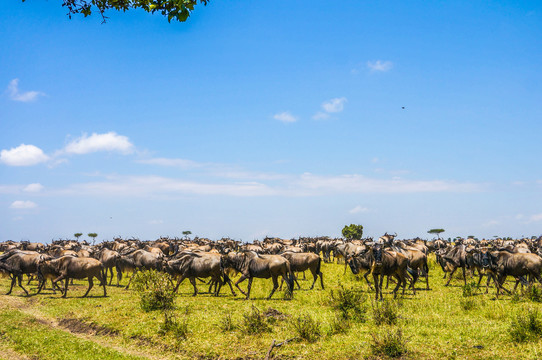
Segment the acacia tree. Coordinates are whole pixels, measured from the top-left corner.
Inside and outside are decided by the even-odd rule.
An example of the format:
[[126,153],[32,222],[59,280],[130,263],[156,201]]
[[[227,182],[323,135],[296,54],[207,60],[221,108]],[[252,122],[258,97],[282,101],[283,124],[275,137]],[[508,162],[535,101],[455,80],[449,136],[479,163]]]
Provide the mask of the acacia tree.
[[437,234],[438,239],[440,239],[440,238],[439,234],[445,232],[445,230],[443,229],[432,229],[428,231],[428,233],[433,234]]
[[78,242],[79,237],[80,237],[84,234],[82,233],[78,232],[80,233],[75,233],[74,236]]
[[350,224],[349,226],[345,225],[342,230],[342,236],[349,240],[358,239],[358,240],[362,238],[363,232],[363,227],[362,225]]
[[183,231],[182,233],[185,237],[187,240],[189,236],[190,235],[193,233],[191,231]]
[[142,9],[147,12],[152,13],[159,13],[167,17],[169,22],[173,19],[183,22],[187,20],[196,5],[199,3],[207,4],[210,0],[118,0],[63,0],[62,6],[68,9],[68,16],[71,20],[71,16],[75,14],[81,14],[85,17],[89,16],[94,12],[98,11],[102,17],[104,22],[107,17],[104,12],[111,9],[119,11],[126,11],[132,9]]
[[93,239],[92,242],[93,240],[93,246],[95,242],[95,238],[99,235],[96,233],[88,233],[87,235]]

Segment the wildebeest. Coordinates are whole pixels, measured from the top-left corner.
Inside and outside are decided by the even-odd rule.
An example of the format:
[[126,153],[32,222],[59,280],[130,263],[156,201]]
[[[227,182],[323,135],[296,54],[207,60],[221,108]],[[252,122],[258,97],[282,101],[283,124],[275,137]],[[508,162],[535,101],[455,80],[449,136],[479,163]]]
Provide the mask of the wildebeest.
[[[408,261],[407,257],[398,252],[388,250],[383,248],[381,245],[377,244],[371,249],[372,259],[371,273],[373,274],[376,289],[374,298],[378,300],[379,294],[381,299],[383,299],[382,292],[382,284],[384,276],[391,275],[397,279],[397,284],[393,291],[394,297],[396,299],[398,287],[403,286],[403,296],[406,288],[406,280],[408,277],[407,271]],[[414,295],[415,293],[415,289],[413,289]]]
[[[135,274],[139,270],[148,270],[153,269],[157,270],[160,264],[161,259],[163,258],[163,254],[159,254],[153,253],[140,249],[121,256],[117,261],[117,273],[121,273],[124,271],[132,271],[133,273],[128,282],[126,289],[128,289]],[[120,279],[123,277],[121,275]]]
[[520,277],[528,276],[535,279],[542,284],[542,280],[540,276],[542,269],[542,258],[536,254],[530,253],[513,253],[506,251],[494,251],[488,253],[490,265],[490,268],[497,274],[497,296],[499,295],[501,287],[504,290],[503,284],[507,276],[514,276],[516,279],[516,283],[513,291],[515,291],[520,281]]
[[[109,284],[110,286],[113,278],[113,268],[116,268],[117,263],[120,258],[120,254],[118,252],[111,250],[107,248],[103,248],[98,255],[98,260],[104,265],[105,271],[105,276],[107,280],[108,270],[110,273],[110,277]],[[118,286],[123,272],[117,272],[117,286]]]
[[234,296],[236,295],[232,287],[231,282],[223,270],[221,263],[221,255],[216,253],[204,252],[198,252],[186,251],[182,256],[177,259],[168,261],[164,263],[163,269],[171,275],[180,275],[173,292],[177,292],[179,286],[184,279],[188,278],[193,286],[194,290],[193,296],[196,296],[198,292],[196,285],[196,279],[211,277],[211,282],[216,283],[214,295],[218,296],[221,288],[224,282],[229,283],[230,288]]
[[[313,253],[300,253],[287,252],[280,254],[289,261],[290,265],[291,272],[303,272],[307,270],[311,271],[314,280],[310,288],[312,290],[319,276],[320,277],[322,290],[324,289],[323,276],[321,269],[321,260],[320,256]],[[299,289],[301,288],[299,284],[294,277]],[[281,283],[281,288],[284,281],[284,278]]]
[[100,281],[104,291],[104,297],[107,296],[106,289],[106,280],[103,266],[99,260],[92,258],[84,258],[69,256],[65,256],[57,259],[46,260],[39,263],[38,270],[40,277],[47,278],[51,274],[55,274],[58,276],[53,281],[53,286],[59,281],[65,279],[65,288],[62,297],[66,297],[68,289],[69,279],[88,279],[89,286],[83,297],[86,297],[93,286],[93,278],[95,277]]
[[37,273],[39,260],[48,259],[50,256],[31,251],[11,250],[10,252],[3,254],[0,259],[0,268],[4,272],[9,274],[12,278],[10,289],[6,295],[10,295],[16,282],[18,282],[19,287],[24,291],[26,295],[29,295],[28,291],[22,286],[22,278],[23,274],[33,274]]
[[354,255],[350,257],[346,260],[347,263],[350,267],[353,273],[353,274],[357,275],[361,270],[366,270],[363,276],[368,284],[370,290],[373,290],[373,288],[368,277],[371,271],[372,265],[372,255],[369,247],[365,252]]
[[[250,294],[253,278],[272,278],[273,282],[273,288],[267,299],[270,299],[279,286],[278,281],[278,277],[280,276],[287,281],[289,291],[293,294],[294,276],[290,267],[289,261],[280,255],[260,255],[252,251],[246,251],[238,253],[231,252],[222,256],[223,269],[230,267],[241,273],[241,277],[234,285],[245,295],[247,300],[250,298]],[[238,284],[247,279],[249,280],[247,292],[243,291]]]

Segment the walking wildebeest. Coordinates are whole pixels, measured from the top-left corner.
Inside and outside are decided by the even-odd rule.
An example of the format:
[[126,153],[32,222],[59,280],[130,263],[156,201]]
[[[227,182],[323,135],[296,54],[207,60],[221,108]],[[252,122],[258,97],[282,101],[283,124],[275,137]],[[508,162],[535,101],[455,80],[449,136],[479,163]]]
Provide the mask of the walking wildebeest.
[[542,258],[536,254],[530,253],[513,253],[506,251],[494,251],[488,253],[489,257],[490,267],[497,275],[497,297],[500,293],[500,288],[507,290],[502,286],[507,276],[513,276],[517,279],[513,291],[515,291],[521,279],[521,277],[529,275],[529,277],[535,279],[542,284],[542,280],[540,276],[542,268]]
[[354,275],[356,275],[362,270],[367,270],[363,275],[368,285],[370,290],[373,290],[373,288],[368,277],[371,271],[372,267],[372,261],[371,250],[369,247],[365,252],[354,255],[349,257],[346,261],[350,267]]
[[[307,270],[311,271],[314,280],[310,288],[312,291],[319,275],[321,282],[321,286],[324,290],[323,275],[321,271],[321,258],[317,255],[313,253],[300,253],[286,252],[281,254],[279,254],[288,260],[290,264],[290,268],[292,272],[303,272]],[[295,278],[294,279],[297,284],[299,289],[301,288],[299,284]],[[281,283],[281,290],[284,280],[284,278]]]
[[28,291],[22,286],[22,278],[23,274],[33,274],[37,273],[39,260],[48,259],[50,256],[31,251],[11,250],[10,252],[3,254],[0,259],[0,269],[9,274],[12,278],[10,289],[6,295],[10,295],[16,282],[18,282],[19,287],[22,288],[26,295],[29,295]]
[[38,271],[44,279],[53,274],[58,274],[57,278],[53,280],[53,286],[59,281],[64,279],[65,283],[65,288],[62,297],[66,297],[68,289],[69,279],[88,279],[89,286],[83,297],[86,297],[93,286],[93,278],[95,277],[100,281],[104,291],[104,297],[107,297],[106,288],[106,280],[103,266],[99,260],[92,258],[82,258],[70,256],[66,256],[56,259],[41,261],[38,267]]
[[196,252],[186,251],[180,258],[165,262],[163,267],[171,276],[180,275],[173,292],[177,292],[178,288],[184,279],[188,278],[193,286],[194,290],[193,296],[196,296],[198,292],[196,285],[196,278],[202,278],[211,277],[211,281],[216,285],[214,295],[218,296],[221,288],[224,282],[229,283],[230,288],[234,296],[236,295],[232,287],[231,282],[223,270],[221,263],[221,255],[217,253],[203,252]]
[[[280,255],[260,255],[252,251],[246,251],[238,253],[231,252],[222,256],[222,263],[224,268],[230,267],[241,273],[241,277],[234,285],[245,295],[247,300],[250,299],[250,294],[253,278],[272,278],[273,282],[273,288],[267,299],[270,299],[279,286],[278,281],[278,277],[280,276],[287,281],[289,291],[293,294],[294,286],[294,276],[290,267],[289,261]],[[247,279],[249,280],[247,292],[243,291],[238,284]]]
[[[128,289],[134,276],[138,270],[148,270],[153,269],[158,270],[163,254],[159,254],[153,253],[140,249],[141,250],[136,250],[121,256],[117,263],[117,274],[128,270],[133,272],[126,287]],[[122,279],[122,276],[119,278]]]
[[[372,256],[372,262],[371,271],[373,275],[376,290],[375,293],[375,299],[378,300],[379,294],[381,300],[383,299],[382,292],[382,284],[384,276],[393,275],[397,280],[397,284],[393,292],[395,299],[397,295],[397,291],[400,286],[403,286],[403,296],[406,288],[406,280],[408,277],[407,271],[408,261],[407,257],[398,252],[387,250],[378,244],[373,247],[371,252]],[[415,293],[415,289],[413,289],[414,295]]]

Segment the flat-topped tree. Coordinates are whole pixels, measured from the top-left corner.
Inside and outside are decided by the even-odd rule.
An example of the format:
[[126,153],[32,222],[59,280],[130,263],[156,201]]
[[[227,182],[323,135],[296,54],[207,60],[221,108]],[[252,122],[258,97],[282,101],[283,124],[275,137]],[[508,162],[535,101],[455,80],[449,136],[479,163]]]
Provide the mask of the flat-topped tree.
[[87,235],[93,239],[92,241],[94,246],[95,241],[95,238],[99,235],[96,233],[88,233]]
[[75,233],[74,236],[78,242],[78,239],[84,234],[82,233],[78,232],[80,233]]
[[427,232],[431,234],[436,234],[439,240],[440,240],[440,238],[439,234],[445,232],[445,230],[443,229],[432,229]]

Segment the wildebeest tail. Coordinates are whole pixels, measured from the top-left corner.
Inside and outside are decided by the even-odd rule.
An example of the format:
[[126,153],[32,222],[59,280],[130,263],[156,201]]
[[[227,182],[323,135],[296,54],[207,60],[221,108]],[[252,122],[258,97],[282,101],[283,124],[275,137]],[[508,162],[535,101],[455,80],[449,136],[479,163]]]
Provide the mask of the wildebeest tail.
[[408,273],[413,277],[415,277],[419,274],[417,274],[417,270],[415,270],[411,268],[410,267],[409,265],[407,268]]
[[293,273],[291,270],[290,265],[291,264],[287,263],[287,270],[288,272],[287,277],[288,289],[292,297],[293,297],[294,288],[294,284],[295,278]]
[[425,275],[428,275],[429,270],[427,260],[427,258],[425,258],[423,265],[423,269],[425,273]]
[[[316,274],[319,274],[321,271],[321,263],[322,259],[319,257],[318,256],[318,261],[316,269]],[[346,256],[345,258],[345,265],[346,263]]]

